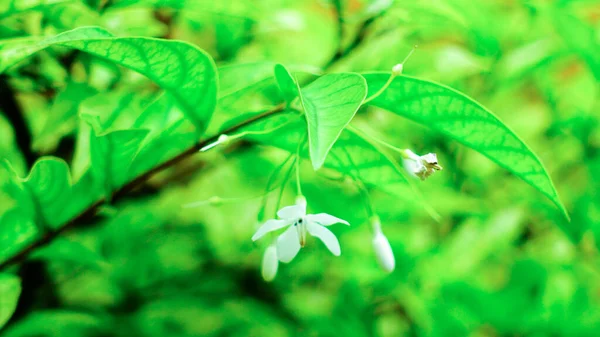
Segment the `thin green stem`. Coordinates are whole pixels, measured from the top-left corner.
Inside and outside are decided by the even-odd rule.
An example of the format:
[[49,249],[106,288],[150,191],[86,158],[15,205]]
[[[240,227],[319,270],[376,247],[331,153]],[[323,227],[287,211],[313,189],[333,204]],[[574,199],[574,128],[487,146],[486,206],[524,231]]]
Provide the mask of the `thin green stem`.
[[392,73],[384,85],[374,94],[369,97],[363,101],[363,104],[367,104],[369,102],[377,98],[378,97],[389,87],[396,76],[394,73]]
[[300,153],[303,146],[306,140],[307,136],[307,134],[305,134],[305,135],[302,139],[298,144],[297,150],[296,153],[296,177],[297,193],[299,196],[302,195],[301,185],[300,172],[301,154]]
[[224,144],[229,142],[243,137],[249,135],[259,135],[268,134],[278,130],[297,121],[294,118],[282,124],[277,126],[270,129],[258,131],[243,131],[239,133],[232,135],[228,135],[224,133],[220,135],[216,141],[205,146],[198,151],[204,152],[217,146],[220,144]]
[[275,212],[280,209],[281,202],[285,188],[291,176],[292,171],[293,171],[298,158],[294,156],[294,159],[284,178],[277,201]]
[[[275,190],[276,188],[271,189],[272,183],[273,185],[280,173],[288,162],[293,159],[294,155],[293,153],[290,153],[282,163],[274,170],[269,179],[265,188],[265,191],[271,190]],[[265,212],[267,207],[268,197],[268,193],[266,193],[261,203],[261,207],[258,213],[258,221],[263,221]]]
[[394,151],[399,153],[404,159],[409,159],[410,157],[407,152],[407,149],[401,149],[395,146],[390,144],[385,141],[368,134],[361,130],[351,125],[348,125],[348,129],[349,129],[365,138],[367,138],[372,140],[377,143],[382,145]]

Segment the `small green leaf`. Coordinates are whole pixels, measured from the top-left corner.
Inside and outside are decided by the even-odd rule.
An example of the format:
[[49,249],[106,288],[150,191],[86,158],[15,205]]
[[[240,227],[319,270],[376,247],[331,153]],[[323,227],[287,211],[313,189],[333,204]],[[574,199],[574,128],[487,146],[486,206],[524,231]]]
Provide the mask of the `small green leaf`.
[[363,77],[357,74],[350,73],[326,74],[301,90],[300,98],[305,111],[308,127],[310,156],[315,170],[319,169],[324,163],[328,153],[344,129],[352,119],[366,97],[367,90],[366,83]]
[[280,90],[285,101],[289,104],[298,96],[298,86],[295,80],[290,73],[287,68],[280,64],[276,64],[274,68],[275,77]]
[[[465,95],[451,88],[432,82],[404,76],[396,78],[384,92],[369,104],[388,110],[394,113],[432,128],[481,153],[504,168],[513,173],[535,188],[547,197],[568,217],[567,213],[549,176],[541,162],[537,157],[521,139],[492,113],[481,105]],[[389,73],[371,73],[364,75],[368,83],[370,92],[377,92],[389,78]]]
[[76,128],[78,120],[77,117],[77,112],[81,102],[87,98],[93,96],[97,91],[86,84],[71,81],[67,83],[66,88],[57,94],[49,111],[48,116],[40,133],[36,138],[33,145],[34,149],[40,150],[44,152],[55,149],[60,139],[65,136],[72,133]]
[[105,30],[98,27],[81,27],[40,41],[32,44],[17,40],[4,43],[0,43],[0,74],[9,67],[37,52],[53,45],[74,48],[101,57],[138,72],[152,80],[175,97],[185,114],[196,126],[198,133],[202,133],[206,129],[216,105],[217,88],[216,67],[210,56],[200,49],[188,43],[180,41],[173,41],[141,37],[115,37]]
[[113,191],[125,184],[130,176],[130,167],[141,146],[149,130],[131,129],[129,130],[119,130],[111,132],[98,136],[95,130],[92,131],[90,139],[91,170],[95,180],[104,187],[106,197],[110,197]]
[[0,274],[0,329],[5,325],[15,311],[21,291],[21,284],[20,279],[16,276],[9,274]]
[[51,157],[44,157],[35,163],[28,177],[24,180],[24,184],[30,192],[36,206],[39,218],[38,221],[42,221],[44,226],[48,225],[53,228],[61,224],[71,218],[75,212],[70,208],[71,194],[71,188],[72,184],[68,166],[62,159]]

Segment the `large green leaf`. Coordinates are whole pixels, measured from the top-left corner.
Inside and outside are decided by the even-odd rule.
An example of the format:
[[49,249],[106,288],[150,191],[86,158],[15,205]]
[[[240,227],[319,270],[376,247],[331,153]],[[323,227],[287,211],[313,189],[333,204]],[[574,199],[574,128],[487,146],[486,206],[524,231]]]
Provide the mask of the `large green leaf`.
[[[480,104],[463,94],[446,86],[432,82],[404,76],[396,78],[384,92],[370,103],[371,104],[430,127],[481,153],[504,168],[513,173],[535,188],[550,199],[568,217],[567,213],[549,176],[540,160],[518,136],[492,113]],[[390,73],[371,73],[364,75],[368,83],[370,92],[377,92],[385,83],[389,79]]]
[[82,27],[30,44],[25,44],[21,41],[12,41],[7,45],[0,44],[0,72],[4,72],[9,67],[37,52],[51,46],[62,46],[74,48],[104,58],[145,75],[171,94],[177,100],[186,116],[193,122],[199,132],[203,132],[206,128],[216,105],[217,86],[216,69],[213,61],[209,55],[200,49],[186,42],[140,37],[115,37],[105,30],[97,27]]
[[16,308],[21,291],[21,285],[20,281],[18,277],[10,274],[0,274],[0,330],[10,318],[14,312]]
[[300,98],[305,111],[308,125],[308,132],[310,155],[315,171],[323,165],[330,150],[344,129],[352,119],[366,97],[367,89],[364,78],[358,74],[350,73],[337,73],[322,76],[301,90]]

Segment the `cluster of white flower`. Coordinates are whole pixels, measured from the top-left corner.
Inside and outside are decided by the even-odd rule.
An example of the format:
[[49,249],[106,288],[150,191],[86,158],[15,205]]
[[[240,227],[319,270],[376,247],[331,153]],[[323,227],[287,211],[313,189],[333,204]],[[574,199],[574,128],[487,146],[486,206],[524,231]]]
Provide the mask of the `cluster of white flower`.
[[336,256],[341,255],[341,250],[339,242],[336,236],[326,227],[338,223],[348,225],[350,224],[346,221],[325,213],[313,214],[306,214],[307,202],[303,196],[299,196],[296,201],[295,205],[284,207],[277,212],[277,216],[281,219],[271,219],[262,224],[252,238],[253,241],[260,239],[268,233],[288,227],[283,233],[279,235],[275,243],[271,245],[267,249],[263,258],[263,268],[262,273],[265,280],[270,281],[275,277],[278,266],[278,261],[287,263],[293,260],[300,250],[300,248],[305,246],[308,234],[321,240],[330,251]]
[[[271,219],[262,224],[253,236],[251,240],[256,241],[271,232],[286,228],[265,251],[262,262],[262,276],[267,281],[273,280],[277,273],[279,262],[287,263],[293,260],[300,250],[306,243],[307,233],[321,240],[334,256],[342,254],[338,238],[326,227],[338,223],[349,225],[347,221],[325,213],[313,214],[306,214],[307,203],[303,196],[299,196],[295,205],[285,207],[278,211],[277,216],[281,219]],[[373,228],[373,246],[377,260],[382,268],[389,273],[395,269],[395,260],[390,243],[382,232],[379,218],[375,215],[371,221]]]

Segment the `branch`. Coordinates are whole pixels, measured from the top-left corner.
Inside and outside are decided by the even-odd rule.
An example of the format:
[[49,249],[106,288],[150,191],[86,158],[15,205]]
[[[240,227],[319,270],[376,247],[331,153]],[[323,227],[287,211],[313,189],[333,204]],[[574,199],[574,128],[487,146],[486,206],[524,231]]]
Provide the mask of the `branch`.
[[[143,173],[115,191],[112,195],[111,200],[115,202],[123,197],[138,186],[147,181],[156,174],[164,170],[173,166],[196,153],[203,147],[216,141],[221,134],[231,134],[243,128],[282,112],[285,110],[285,106],[281,104],[268,111],[254,116],[202,141],[198,141],[185,151],[161,164]],[[106,198],[98,200],[77,216],[55,230],[46,232],[43,236],[18,252],[0,264],[0,271],[5,269],[14,264],[22,262],[31,253],[35,250],[50,243],[61,234],[82,223],[90,221],[97,213],[100,207],[105,203]]]

